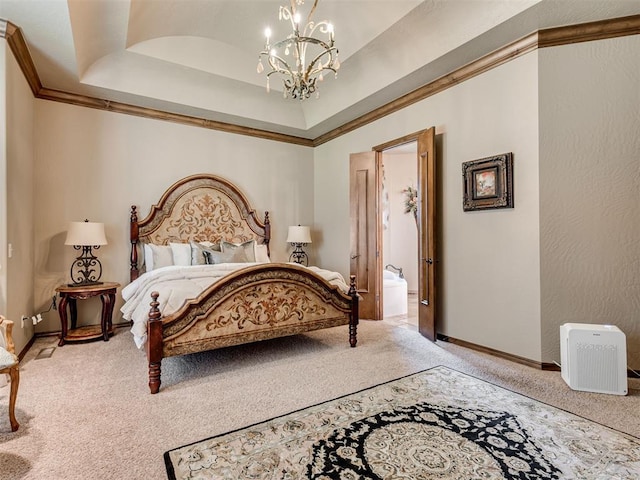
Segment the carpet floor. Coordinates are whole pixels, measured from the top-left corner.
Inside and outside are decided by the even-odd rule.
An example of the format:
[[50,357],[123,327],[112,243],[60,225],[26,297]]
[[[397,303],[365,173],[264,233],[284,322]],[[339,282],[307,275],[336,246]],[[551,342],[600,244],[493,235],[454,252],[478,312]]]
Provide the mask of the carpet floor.
[[559,372],[542,371],[442,342],[430,343],[414,331],[381,322],[364,322],[359,329],[358,348],[348,348],[347,328],[339,327],[297,336],[164,360],[161,391],[156,395],[148,394],[145,352],[137,350],[127,329],[119,329],[110,341],[68,345],[56,348],[50,358],[35,359],[39,351],[57,344],[55,337],[38,338],[22,362],[16,416],[21,425],[17,432],[11,434],[7,417],[8,387],[0,388],[0,479],[56,480],[93,479],[167,479],[163,455],[166,451],[251,425],[440,365],[448,367],[635,436],[640,436],[640,383],[634,379],[629,380],[630,394],[626,397],[573,391],[562,381]]

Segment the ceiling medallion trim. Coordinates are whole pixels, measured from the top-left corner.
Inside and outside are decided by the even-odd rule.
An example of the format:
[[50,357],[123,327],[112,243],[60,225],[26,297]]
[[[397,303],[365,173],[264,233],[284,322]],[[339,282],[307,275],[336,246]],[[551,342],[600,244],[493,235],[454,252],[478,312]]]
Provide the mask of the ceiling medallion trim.
[[33,93],[36,98],[54,101],[120,113],[173,122],[187,125],[310,147],[316,147],[437,93],[525,54],[535,49],[640,34],[640,15],[630,16],[540,30],[512,43],[485,56],[364,115],[313,139],[293,136],[185,115],[176,114],[160,110],[104,100],[99,98],[43,88],[20,28],[8,21],[0,18],[0,38],[5,38]]

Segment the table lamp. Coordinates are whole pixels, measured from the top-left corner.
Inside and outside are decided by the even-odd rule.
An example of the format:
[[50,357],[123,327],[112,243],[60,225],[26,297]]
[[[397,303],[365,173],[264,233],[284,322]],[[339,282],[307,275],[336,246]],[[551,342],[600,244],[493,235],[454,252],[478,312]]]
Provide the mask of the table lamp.
[[67,286],[85,286],[103,284],[99,280],[102,274],[102,266],[99,260],[93,253],[93,249],[97,249],[102,245],[107,244],[103,223],[90,222],[86,220],[83,222],[70,222],[65,243],[65,245],[71,245],[77,250],[81,251],[80,255],[73,262],[70,270],[72,282]]
[[307,226],[299,226],[290,226],[288,230],[287,242],[294,246],[294,251],[290,254],[289,260],[299,264],[303,264],[308,265],[308,257],[302,248],[304,245],[312,243],[310,232],[310,228]]

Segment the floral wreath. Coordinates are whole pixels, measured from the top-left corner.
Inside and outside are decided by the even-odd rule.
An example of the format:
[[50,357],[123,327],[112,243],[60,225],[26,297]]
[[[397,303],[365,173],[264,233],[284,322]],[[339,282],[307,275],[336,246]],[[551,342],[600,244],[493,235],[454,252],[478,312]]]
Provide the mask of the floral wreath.
[[417,188],[410,186],[401,191],[405,195],[404,206],[404,213],[411,213],[416,221],[417,222],[418,195]]

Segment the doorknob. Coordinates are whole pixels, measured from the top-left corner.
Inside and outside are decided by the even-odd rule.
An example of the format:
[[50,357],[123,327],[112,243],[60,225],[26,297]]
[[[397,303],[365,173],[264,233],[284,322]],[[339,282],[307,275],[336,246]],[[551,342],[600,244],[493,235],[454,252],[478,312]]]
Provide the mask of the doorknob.
[[359,257],[361,255],[359,254],[354,254],[356,255],[351,255],[350,259],[351,258],[353,260]]
[[426,263],[430,265],[434,264],[433,263],[433,260],[430,258],[426,259],[423,259],[425,262]]

